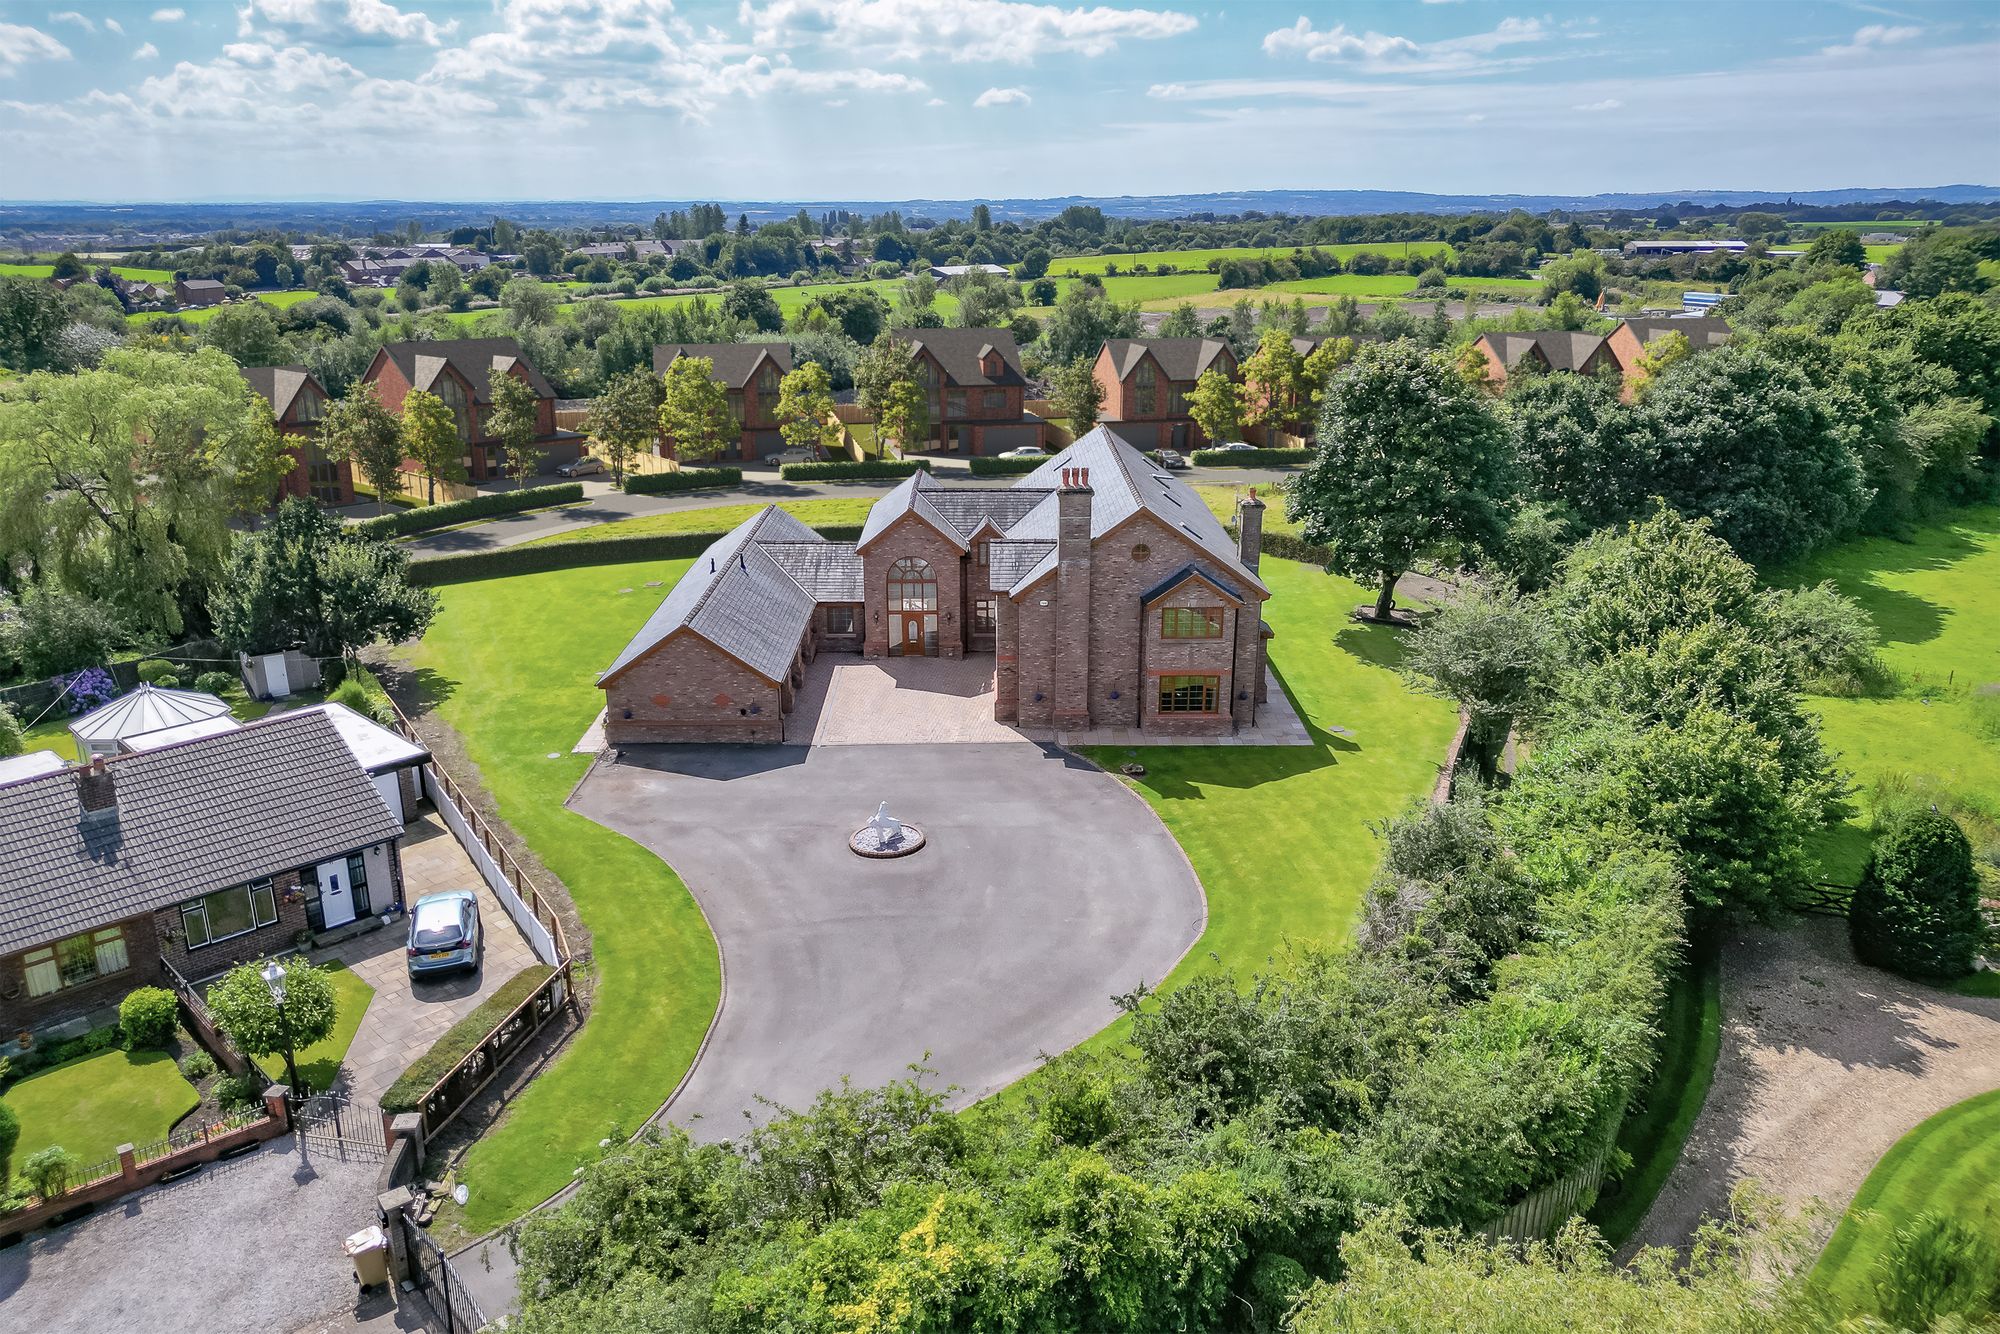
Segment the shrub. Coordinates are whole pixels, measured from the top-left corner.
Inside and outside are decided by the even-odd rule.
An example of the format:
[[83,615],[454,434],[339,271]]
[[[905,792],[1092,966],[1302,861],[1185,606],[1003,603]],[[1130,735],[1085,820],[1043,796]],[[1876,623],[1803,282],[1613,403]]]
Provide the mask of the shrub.
[[1929,1210],[1902,1227],[1877,1261],[1871,1285],[1876,1312],[1897,1329],[1931,1330],[1944,1317],[1958,1316],[1972,1322],[1993,1314],[2000,1305],[2000,1248],[1970,1223]]
[[970,473],[975,476],[1000,476],[1026,474],[1041,466],[1051,455],[1038,458],[1011,458],[980,456],[971,457],[968,461]]
[[577,502],[583,499],[582,483],[571,482],[481,495],[470,498],[396,512],[352,524],[352,531],[364,537],[390,538],[442,528],[476,519]]
[[381,701],[370,691],[359,677],[349,677],[327,696],[328,703],[337,703],[367,718],[383,723],[385,710]]
[[298,956],[282,959],[284,1002],[282,1018],[256,963],[239,964],[208,989],[207,1002],[214,1019],[246,1056],[261,1056],[284,1051],[288,1036],[293,1046],[301,1050],[328,1037],[337,1020],[337,995],[327,971]]
[[180,668],[172,662],[162,659],[149,659],[139,665],[137,673],[141,681],[156,686],[176,687],[180,684]]
[[830,461],[785,464],[780,467],[780,477],[787,481],[904,478],[919,470],[930,471],[929,460],[903,460]]
[[178,1000],[172,992],[162,987],[139,987],[126,995],[120,1003],[120,1026],[128,1043],[134,1048],[152,1048],[164,1046],[172,1036],[178,1024]]
[[0,1193],[4,1193],[10,1178],[13,1153],[19,1141],[20,1128],[17,1114],[5,1102],[0,1102]]
[[261,1104],[264,1091],[269,1083],[257,1070],[253,1069],[245,1073],[225,1076],[217,1082],[213,1091],[220,1107],[226,1112],[233,1112]]
[[0,758],[15,756],[21,754],[25,746],[24,734],[18,718],[12,709],[4,704],[0,704]]
[[68,1189],[72,1178],[82,1165],[78,1158],[58,1145],[51,1145],[29,1156],[22,1165],[21,1177],[40,1199],[45,1201],[57,1199]]
[[[699,555],[724,534],[712,532],[528,543],[506,548],[412,561],[407,578],[414,584],[432,586],[593,565],[692,558]],[[817,527],[822,536],[835,541],[856,541],[862,529],[856,524]]]
[[535,965],[521,971],[445,1033],[397,1079],[381,1097],[380,1106],[385,1113],[398,1113],[416,1110],[423,1095],[488,1036],[499,1023],[541,985],[553,969],[545,965]]
[[91,667],[75,673],[65,684],[64,707],[71,716],[79,716],[117,699],[120,693],[112,674],[100,667]]
[[214,1058],[205,1050],[198,1049],[181,1059],[178,1065],[181,1075],[192,1083],[196,1083],[216,1073],[218,1066]]
[[238,677],[232,673],[217,671],[203,672],[195,679],[195,688],[203,692],[216,695],[222,695],[238,684]]
[[1190,457],[1196,466],[1213,466],[1236,467],[1302,465],[1308,463],[1313,455],[1311,450],[1300,448],[1261,448],[1248,451],[1228,451],[1212,449],[1196,450]]
[[622,488],[626,494],[663,494],[697,489],[739,485],[742,480],[741,469],[732,467],[686,468],[673,472],[626,475]]
[[1970,972],[1985,938],[1979,904],[1979,881],[1966,835],[1952,818],[1936,811],[1922,810],[1906,816],[1878,839],[1850,907],[1849,928],[1856,955],[1865,962],[1912,977],[1953,978]]

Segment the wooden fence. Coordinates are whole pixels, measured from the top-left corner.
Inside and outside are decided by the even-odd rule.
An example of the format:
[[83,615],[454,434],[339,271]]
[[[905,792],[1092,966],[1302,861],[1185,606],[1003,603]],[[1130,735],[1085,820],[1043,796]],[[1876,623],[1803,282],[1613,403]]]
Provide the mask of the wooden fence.
[[[421,1096],[416,1110],[422,1121],[423,1139],[428,1141],[451,1122],[507,1065],[557,1013],[569,1000],[567,964],[548,976],[539,987],[496,1024],[479,1043]],[[382,1113],[386,1140],[392,1115],[386,1111]]]
[[1528,1196],[1475,1233],[1489,1242],[1545,1240],[1555,1235],[1572,1216],[1585,1213],[1594,1202],[1602,1184],[1616,1136],[1617,1122],[1605,1137],[1597,1153],[1591,1160],[1564,1178]]

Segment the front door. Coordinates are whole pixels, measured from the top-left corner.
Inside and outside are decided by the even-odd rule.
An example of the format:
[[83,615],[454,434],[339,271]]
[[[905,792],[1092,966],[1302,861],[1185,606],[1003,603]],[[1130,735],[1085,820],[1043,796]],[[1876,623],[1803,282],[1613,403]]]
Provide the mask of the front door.
[[924,656],[926,651],[926,612],[902,612],[897,615],[901,625],[900,647],[902,656]]
[[324,929],[330,929],[352,922],[356,916],[352,888],[348,881],[348,866],[345,858],[320,863],[315,869],[320,889],[320,903]]

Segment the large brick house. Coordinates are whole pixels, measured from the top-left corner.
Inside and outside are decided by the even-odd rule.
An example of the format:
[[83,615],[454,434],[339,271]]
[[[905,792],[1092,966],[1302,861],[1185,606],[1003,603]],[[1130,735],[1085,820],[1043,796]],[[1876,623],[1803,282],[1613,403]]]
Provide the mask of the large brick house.
[[397,839],[403,829],[328,716],[312,711],[287,714],[220,733],[0,784],[0,1032],[12,1038],[63,1025],[112,1006],[134,987],[163,984],[167,967],[196,980],[290,947],[299,934],[401,907],[403,890]]
[[927,450],[976,455],[1042,445],[1042,422],[1023,413],[1026,382],[1013,334],[1005,328],[928,328],[903,331],[895,336],[908,347],[914,370],[927,395],[930,430],[925,446]]
[[[460,460],[469,481],[476,483],[500,476],[504,468],[504,451],[487,430],[485,418],[491,407],[494,376],[509,376],[528,384],[537,399],[536,447],[542,452],[541,471],[546,472],[579,456],[584,436],[555,426],[555,390],[525,356],[516,339],[500,338],[407,341],[387,344],[380,348],[361,379],[375,385],[383,405],[399,416],[408,393],[416,389],[435,394],[453,412],[466,451]],[[414,470],[414,460],[405,465]]]
[[1258,576],[1263,504],[1252,496],[1239,512],[1240,540],[1233,541],[1192,489],[1152,464],[1122,432],[1100,426],[1011,486],[947,485],[920,471],[874,505],[856,543],[831,542],[776,507],[768,507],[710,546],[598,680],[606,695],[606,740],[615,746],[661,742],[780,742],[807,664],[822,651],[851,651],[869,657],[994,655],[997,720],[1032,728],[1133,727],[1168,735],[1215,735],[1252,725],[1265,694],[1266,629],[1259,613],[1268,592]]
[[1479,335],[1472,346],[1486,362],[1486,381],[1497,390],[1524,365],[1542,373],[1558,371],[1579,374],[1615,373],[1625,381],[1628,394],[1639,373],[1641,360],[1659,340],[1676,333],[1688,339],[1691,351],[1697,353],[1725,345],[1731,337],[1730,325],[1719,316],[1626,319],[1619,322],[1607,335],[1558,330],[1489,332]]
[[[737,458],[754,461],[784,449],[777,412],[781,381],[793,368],[789,345],[782,342],[659,344],[653,350],[653,372],[663,376],[674,362],[685,357],[709,359],[714,379],[723,386],[732,413],[740,429]],[[655,446],[662,455],[672,456],[673,442],[662,437]]]
[[303,365],[288,366],[243,368],[241,374],[248,385],[270,405],[275,424],[293,460],[293,468],[280,482],[279,495],[307,497],[327,506],[344,506],[355,502],[351,462],[328,457],[318,441],[319,424],[324,420],[329,397],[317,378]]
[[1240,380],[1240,365],[1227,340],[1214,338],[1168,338],[1109,339],[1103,344],[1093,368],[1095,378],[1105,393],[1099,420],[1119,427],[1123,436],[1146,451],[1166,448],[1184,451],[1210,443],[1189,415],[1188,400],[1201,374],[1213,369]]
[[199,308],[222,304],[227,298],[227,288],[221,281],[210,279],[175,279],[173,285],[173,298],[178,306]]

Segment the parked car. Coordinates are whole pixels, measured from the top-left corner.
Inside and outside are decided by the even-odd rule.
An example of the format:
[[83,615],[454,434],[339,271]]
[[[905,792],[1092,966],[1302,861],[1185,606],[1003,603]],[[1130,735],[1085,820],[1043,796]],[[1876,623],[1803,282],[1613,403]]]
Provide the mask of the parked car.
[[1043,458],[1047,457],[1046,451],[1039,447],[1032,447],[1024,446],[1002,452],[995,456],[999,458]]
[[793,463],[803,463],[817,461],[817,451],[803,447],[790,447],[766,456],[763,462],[775,466],[780,466]]
[[1245,442],[1238,441],[1219,444],[1212,447],[1216,452],[1256,452],[1256,447]]
[[556,470],[558,475],[564,478],[574,478],[589,475],[603,474],[606,470],[603,461],[592,455],[584,455],[576,459],[561,465]]
[[1184,470],[1190,467],[1188,459],[1178,451],[1171,449],[1159,449],[1154,456],[1161,467],[1172,470]]
[[476,894],[472,890],[460,889],[428,894],[419,899],[410,913],[407,949],[407,966],[412,980],[461,969],[477,973],[483,960],[483,933]]

